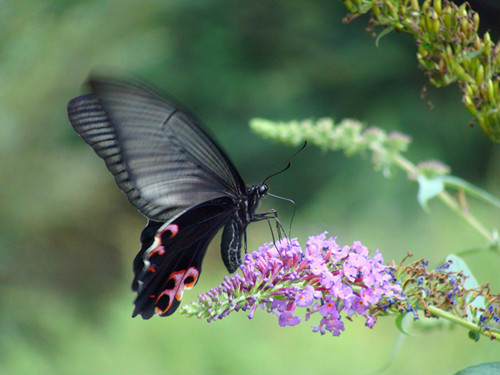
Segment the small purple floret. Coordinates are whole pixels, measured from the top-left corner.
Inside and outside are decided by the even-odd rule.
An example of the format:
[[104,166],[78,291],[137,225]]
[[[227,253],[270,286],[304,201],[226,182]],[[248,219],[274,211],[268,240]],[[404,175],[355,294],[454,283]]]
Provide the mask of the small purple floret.
[[282,327],[289,326],[293,326],[299,324],[301,320],[299,316],[293,316],[293,315],[290,311],[286,311],[282,313],[281,313],[279,317],[279,325]]
[[377,319],[369,313],[375,307],[384,311],[398,299],[402,299],[401,288],[394,276],[390,267],[383,265],[382,255],[376,250],[374,257],[370,257],[368,249],[356,240],[352,246],[340,247],[332,237],[327,238],[325,232],[317,236],[309,237],[304,252],[296,239],[284,238],[274,244],[265,244],[252,254],[245,254],[243,263],[240,267],[241,273],[225,279],[221,285],[199,296],[200,310],[205,306],[210,309],[210,314],[203,314],[210,321],[220,319],[226,316],[232,311],[249,311],[248,317],[252,319],[258,306],[268,312],[274,313],[278,318],[281,327],[298,325],[302,319],[295,315],[296,308],[306,308],[304,320],[308,320],[313,316],[320,315],[319,324],[312,326],[313,331],[323,334],[327,331],[337,337],[344,329],[343,316],[362,315],[366,320],[366,325],[371,328]]
[[315,292],[314,288],[310,285],[307,285],[305,289],[297,292],[295,298],[296,305],[300,307],[307,307],[311,305],[312,305],[314,298]]

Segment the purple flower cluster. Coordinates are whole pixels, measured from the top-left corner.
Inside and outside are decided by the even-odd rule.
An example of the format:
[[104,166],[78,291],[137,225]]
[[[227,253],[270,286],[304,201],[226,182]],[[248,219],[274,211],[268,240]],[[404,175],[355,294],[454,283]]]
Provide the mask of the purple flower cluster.
[[309,320],[312,315],[316,313],[321,316],[319,324],[312,326],[313,330],[322,334],[329,330],[336,337],[344,329],[343,316],[350,318],[356,314],[364,316],[368,327],[372,327],[376,320],[371,311],[384,310],[396,300],[401,298],[401,288],[395,279],[391,267],[383,265],[382,255],[377,250],[374,256],[370,258],[368,249],[357,241],[351,246],[340,247],[332,237],[327,238],[326,233],[310,237],[303,251],[296,239],[282,239],[274,245],[266,244],[251,254],[246,254],[241,269],[241,273],[225,279],[221,285],[199,296],[199,303],[186,306],[182,309],[185,314],[206,318],[210,321],[225,317],[232,311],[249,311],[248,317],[252,318],[258,306],[277,315],[280,326],[295,326],[303,319],[295,314],[297,307],[306,309],[305,320]]

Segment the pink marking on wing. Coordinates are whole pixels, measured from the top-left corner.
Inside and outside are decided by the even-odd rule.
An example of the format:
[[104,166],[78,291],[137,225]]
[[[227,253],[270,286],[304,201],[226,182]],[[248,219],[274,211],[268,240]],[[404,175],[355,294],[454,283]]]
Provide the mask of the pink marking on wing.
[[[166,294],[170,297],[170,303],[168,308],[160,313],[165,313],[169,308],[171,303],[174,296],[179,301],[182,299],[183,293],[185,289],[192,289],[196,283],[199,273],[198,269],[194,267],[190,267],[187,271],[183,270],[175,272],[170,276],[168,282],[172,279],[174,280],[174,284],[173,288],[164,290],[157,298],[157,303],[162,296]],[[187,283],[185,282],[190,276],[194,279]]]
[[173,298],[177,296],[177,291],[180,285],[182,285],[181,282],[186,271],[178,271],[173,273],[172,273],[168,280],[169,282],[172,278],[174,280],[174,284],[173,288],[164,290],[160,293],[156,299],[157,304],[161,298],[166,295],[169,297],[169,303],[167,307],[163,310],[156,306],[155,309],[156,314],[165,314],[170,308],[173,302]]
[[163,310],[161,309],[157,306],[155,308],[155,313],[159,315],[166,313],[170,308],[173,302],[173,299],[175,295],[175,290],[170,289],[166,289],[168,290],[165,290],[161,293],[160,294],[156,300],[156,304],[164,295],[167,295],[169,298],[169,302],[168,306],[164,309]]
[[179,230],[179,226],[177,224],[171,223],[166,226],[160,231],[157,233],[156,237],[158,238],[162,237],[160,236],[167,231],[170,231],[171,233],[170,238],[172,238],[177,234]]
[[157,232],[155,236],[155,240],[152,246],[152,249],[147,252],[146,258],[148,259],[152,256],[156,254],[160,255],[160,256],[164,255],[166,250],[162,243],[162,239],[161,237],[164,233],[168,231],[171,232],[170,237],[168,238],[173,238],[178,232],[180,227],[176,224],[171,224],[167,225],[159,231]]

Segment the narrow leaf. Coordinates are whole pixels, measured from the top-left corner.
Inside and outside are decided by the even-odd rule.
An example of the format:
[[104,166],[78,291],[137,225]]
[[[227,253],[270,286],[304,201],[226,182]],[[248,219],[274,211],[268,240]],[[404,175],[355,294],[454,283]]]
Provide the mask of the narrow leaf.
[[500,200],[482,189],[464,180],[454,176],[441,176],[439,177],[447,187],[450,187],[463,190],[470,195],[482,200],[493,205],[498,208],[500,208]]
[[375,43],[375,44],[378,48],[379,45],[379,42],[382,37],[388,34],[394,30],[395,26],[393,25],[386,27],[377,37]]
[[468,59],[474,58],[480,55],[485,49],[486,45],[481,48],[475,51],[461,55],[465,58]]
[[411,325],[412,325],[414,320],[413,318],[413,314],[409,313],[405,313],[407,314],[399,314],[396,319],[395,322],[396,326],[399,330],[402,333],[408,336],[410,336],[414,337],[415,335],[410,332],[409,329]]

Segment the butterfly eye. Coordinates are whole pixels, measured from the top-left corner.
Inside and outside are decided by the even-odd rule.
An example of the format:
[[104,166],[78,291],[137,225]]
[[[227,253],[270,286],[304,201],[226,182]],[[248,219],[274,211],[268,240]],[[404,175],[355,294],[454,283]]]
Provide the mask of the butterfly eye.
[[268,190],[269,192],[269,187],[265,184],[261,185],[260,185],[258,189],[259,195],[262,195],[260,196],[267,194]]

